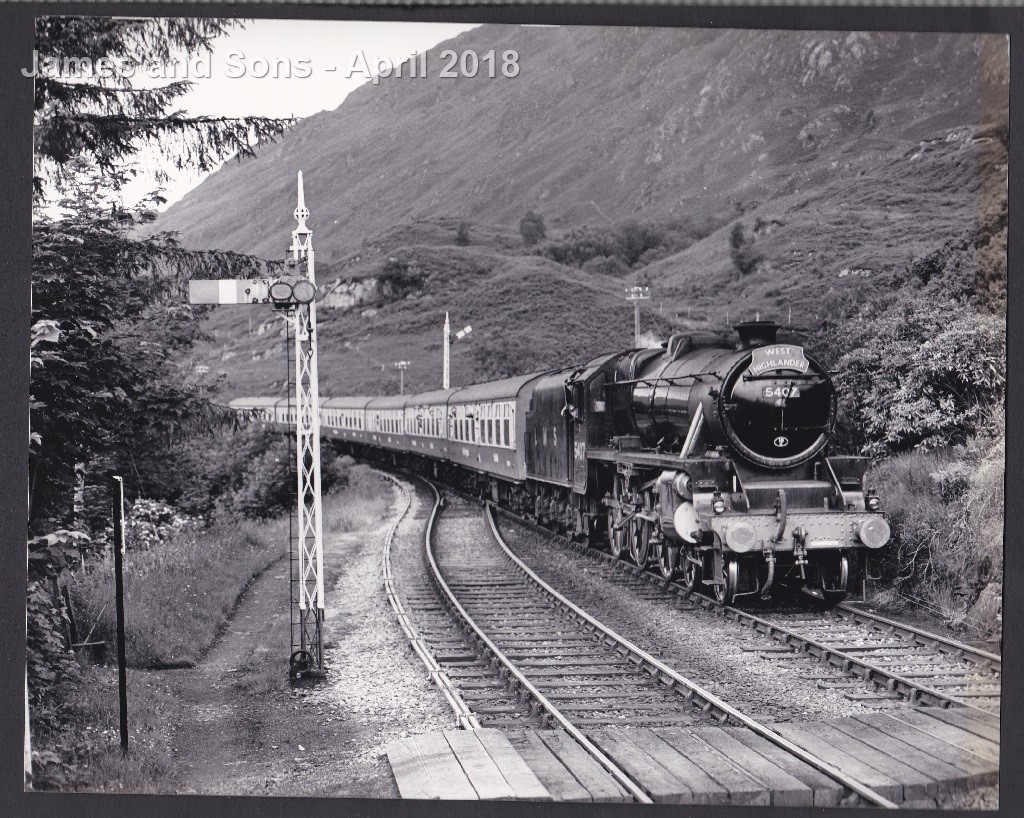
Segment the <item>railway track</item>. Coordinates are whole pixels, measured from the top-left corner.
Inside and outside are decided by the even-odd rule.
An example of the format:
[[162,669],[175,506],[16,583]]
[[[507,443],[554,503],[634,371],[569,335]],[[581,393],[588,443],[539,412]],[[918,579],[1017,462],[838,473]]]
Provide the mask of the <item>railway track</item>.
[[427,525],[424,553],[435,594],[422,585],[404,589],[408,607],[395,608],[417,624],[407,630],[436,661],[431,677],[443,676],[465,707],[460,726],[501,726],[543,726],[557,728],[589,754],[632,799],[646,804],[653,800],[627,771],[587,735],[618,727],[675,729],[709,723],[743,727],[835,781],[870,804],[894,808],[896,803],[713,695],[601,623],[554,590],[514,555],[501,538],[490,506],[482,516],[479,505],[455,498],[440,517],[440,496],[431,485],[436,500]]
[[[762,610],[723,605],[701,594],[693,594],[679,583],[665,581],[660,575],[579,543],[572,542],[536,524],[501,509],[502,514],[566,548],[576,551],[607,567],[609,580],[631,586],[632,591],[652,600],[695,605],[748,628],[787,649],[777,655],[798,654],[844,672],[850,678],[874,688],[878,695],[936,707],[961,707],[999,714],[1002,660],[998,655],[892,620],[846,603],[829,610],[783,609]],[[843,684],[823,676],[820,684]]]

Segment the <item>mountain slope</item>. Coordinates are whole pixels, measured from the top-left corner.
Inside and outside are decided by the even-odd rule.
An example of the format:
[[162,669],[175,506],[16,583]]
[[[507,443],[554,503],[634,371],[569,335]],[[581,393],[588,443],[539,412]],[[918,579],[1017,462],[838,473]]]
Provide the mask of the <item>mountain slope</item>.
[[[303,168],[321,255],[325,260],[402,220],[442,215],[470,215],[478,221],[513,226],[527,209],[537,208],[552,226],[725,212],[817,185],[843,171],[846,164],[907,150],[957,128],[981,124],[982,44],[1001,39],[929,34],[860,34],[677,29],[533,28],[484,26],[438,46],[428,53],[429,78],[389,78],[355,90],[338,109],[310,117],[253,160],[227,164],[166,212],[156,227],[181,232],[185,244],[279,257],[291,226],[295,171]],[[440,79],[441,50],[518,50],[521,73],[514,77]]]
[[[485,26],[441,44],[428,54],[429,78],[393,78],[358,88],[338,109],[308,118],[254,159],[226,165],[159,218],[154,229],[179,231],[185,246],[282,257],[293,225],[295,171],[303,169],[322,289],[334,309],[322,309],[321,373],[327,394],[397,391],[396,359],[413,360],[406,382],[413,388],[435,388],[440,378],[440,326],[448,309],[456,326],[474,324],[472,339],[454,348],[453,380],[458,383],[558,364],[631,344],[631,316],[621,288],[637,282],[651,285],[655,299],[645,307],[644,327],[664,336],[670,325],[719,324],[759,314],[813,327],[838,305],[898,285],[909,266],[955,240],[967,239],[962,261],[997,296],[1005,281],[1008,62],[1005,38],[999,36]],[[684,246],[645,256],[620,277],[558,264],[523,246],[516,227],[530,208],[542,214],[553,242],[573,242],[576,227],[600,236],[623,222],[701,226]],[[206,319],[215,340],[197,353],[226,375],[225,394],[280,390],[285,364],[274,319],[224,307]],[[439,79],[441,50],[519,51],[518,77]],[[456,227],[465,221],[471,246],[457,246]],[[737,230],[750,263],[737,262]]]

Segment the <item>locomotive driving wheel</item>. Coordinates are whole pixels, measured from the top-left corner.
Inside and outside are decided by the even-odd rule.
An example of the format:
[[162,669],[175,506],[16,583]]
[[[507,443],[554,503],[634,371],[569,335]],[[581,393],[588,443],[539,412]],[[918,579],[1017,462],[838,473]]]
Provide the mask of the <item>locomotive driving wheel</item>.
[[663,534],[657,545],[657,559],[659,571],[662,577],[667,580],[673,579],[677,573],[680,556],[680,550],[678,547],[670,546]]
[[622,516],[621,512],[617,506],[609,508],[607,515],[607,523],[609,546],[611,554],[617,559],[622,559],[627,551],[627,532],[625,527],[621,528],[616,528],[621,524]]
[[735,599],[739,580],[739,565],[737,560],[723,555],[721,563],[722,567],[719,578],[721,582],[714,585],[714,595],[717,602],[724,605],[731,605]]
[[640,568],[646,567],[650,558],[651,525],[648,521],[634,516],[629,525],[629,552],[632,559]]
[[683,583],[687,590],[693,593],[698,592],[702,588],[703,572],[703,568],[695,549],[691,548],[687,548],[680,553],[682,561],[682,567]]
[[[637,516],[633,518],[629,527],[630,537],[629,541],[631,558],[639,567],[643,568],[647,566],[651,557],[651,545],[653,530],[653,524],[645,518]],[[649,492],[643,492],[643,511],[650,514],[653,509],[652,497]]]

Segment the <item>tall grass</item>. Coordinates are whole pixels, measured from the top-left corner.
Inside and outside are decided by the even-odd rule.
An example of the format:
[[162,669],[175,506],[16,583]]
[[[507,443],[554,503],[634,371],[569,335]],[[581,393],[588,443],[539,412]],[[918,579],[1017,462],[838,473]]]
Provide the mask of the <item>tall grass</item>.
[[[171,538],[146,548],[128,547],[125,558],[125,598],[126,648],[129,665],[138,668],[192,665],[202,657],[227,621],[240,593],[249,581],[288,550],[288,522],[285,518],[266,522],[236,521],[221,523],[204,530],[189,528],[175,532]],[[324,532],[327,537],[370,528],[379,521],[390,497],[390,483],[365,465],[351,465],[346,487],[324,498]],[[83,636],[91,630],[90,641],[103,640],[113,646],[115,637],[114,575],[112,554],[107,553],[73,578],[70,587]]]
[[998,436],[974,441],[969,446],[930,452],[912,452],[891,457],[872,470],[869,480],[884,500],[893,532],[893,541],[881,558],[881,591],[875,601],[894,608],[913,600],[942,614],[952,626],[962,625],[980,633],[998,633],[999,623],[995,617],[981,618],[970,610],[987,584],[992,584],[1001,594],[1004,509],[1003,483],[1004,469],[1002,437]]
[[[218,525],[197,533],[186,532],[146,550],[128,549],[125,559],[125,601],[126,649],[129,665],[140,668],[194,664],[210,646],[229,615],[241,590],[249,580],[287,551],[287,521],[260,523],[242,521]],[[85,630],[93,629],[91,639],[114,644],[115,622],[112,555],[108,554],[75,576],[70,586],[78,616]]]
[[391,483],[363,463],[350,466],[347,486],[325,503],[324,518],[324,535],[329,537],[370,528],[380,521],[391,497]]

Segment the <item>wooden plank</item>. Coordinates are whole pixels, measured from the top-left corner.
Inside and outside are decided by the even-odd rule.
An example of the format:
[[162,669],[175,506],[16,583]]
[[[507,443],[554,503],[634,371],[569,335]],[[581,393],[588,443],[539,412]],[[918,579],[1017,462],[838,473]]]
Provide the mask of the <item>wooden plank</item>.
[[772,805],[781,806],[813,806],[813,791],[804,783],[732,736],[725,728],[706,727],[693,730],[697,735],[746,773],[764,786],[770,795]]
[[829,741],[822,738],[819,732],[813,729],[815,725],[808,723],[779,723],[772,725],[773,730],[857,781],[891,800],[898,800],[902,798],[902,785],[859,759],[837,748]]
[[967,757],[971,756],[982,759],[997,768],[999,759],[999,747],[991,742],[931,716],[915,710],[897,710],[887,714],[892,718],[933,736],[949,744],[952,750]]
[[681,754],[699,766],[712,778],[721,784],[729,792],[729,804],[770,805],[770,795],[761,783],[731,763],[729,759],[700,738],[693,731],[676,728],[669,728],[658,733],[659,737],[672,746]]
[[614,802],[631,801],[632,797],[612,778],[610,773],[575,741],[572,737],[560,730],[547,730],[536,733],[540,738],[590,794],[594,802]]
[[473,731],[452,729],[444,731],[444,735],[480,800],[511,800],[515,794]]
[[552,800],[552,796],[516,750],[502,731],[491,729],[482,729],[475,732],[478,739],[498,768],[513,791],[515,799],[548,801]]
[[[849,719],[837,719],[830,722],[837,729],[868,744],[895,759],[901,763],[918,771],[929,779],[930,783],[925,785],[925,795],[930,796],[949,791],[962,776],[960,769],[945,762],[912,745],[908,744],[892,733],[862,721]],[[913,793],[905,796],[907,800],[918,797],[919,793]]]
[[721,804],[728,803],[729,791],[691,760],[680,753],[672,745],[660,738],[657,730],[639,729],[630,731],[629,735],[636,744],[644,749],[664,767],[674,774],[692,794],[693,803],[708,804]]
[[998,723],[993,724],[979,717],[974,711],[970,712],[960,708],[928,708],[925,712],[936,718],[963,729],[998,745],[1000,744],[1000,731]]
[[749,730],[737,728],[726,728],[737,741],[746,745],[791,774],[813,790],[814,806],[837,806],[845,793],[845,789],[833,779],[775,744]]
[[628,739],[628,731],[612,730],[591,732],[587,736],[618,765],[657,803],[692,803],[692,793],[668,771]]
[[[1000,715],[997,713],[993,713],[981,710],[952,707],[950,708],[945,708],[943,712],[948,712],[956,713],[996,728],[1000,728]],[[1001,686],[1001,680],[995,678],[990,684]],[[933,708],[925,708],[926,712],[930,712]]]
[[442,733],[428,733],[408,738],[409,743],[419,754],[421,763],[426,770],[430,779],[426,787],[428,798],[459,800],[478,800],[478,795],[445,737]]
[[434,797],[431,793],[432,787],[428,771],[421,763],[418,751],[406,739],[397,739],[388,743],[385,748],[396,784],[403,799],[426,799]]
[[856,716],[856,720],[869,724],[942,761],[959,771],[959,776],[963,779],[972,780],[978,776],[983,776],[998,770],[998,765],[994,760],[984,758],[959,745],[952,744],[933,734],[887,714],[878,713]]
[[846,723],[846,719],[835,719],[816,723],[810,728],[833,746],[860,760],[899,784],[903,788],[902,799],[907,800],[925,797],[935,790],[935,780],[867,739],[857,735],[852,735],[840,729],[840,724]]
[[508,734],[510,742],[550,794],[554,801],[592,801],[592,797],[560,760],[539,738],[533,730]]

